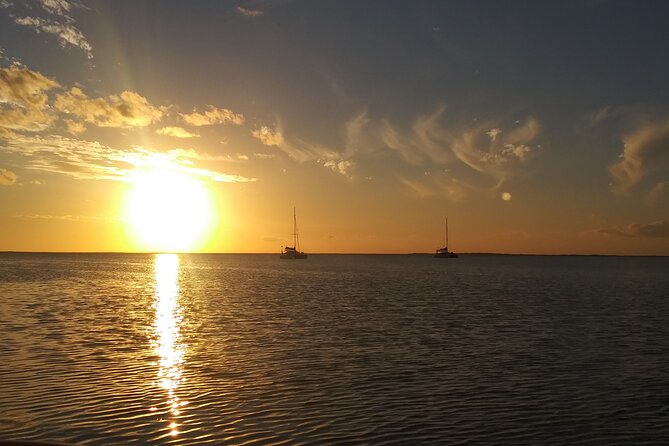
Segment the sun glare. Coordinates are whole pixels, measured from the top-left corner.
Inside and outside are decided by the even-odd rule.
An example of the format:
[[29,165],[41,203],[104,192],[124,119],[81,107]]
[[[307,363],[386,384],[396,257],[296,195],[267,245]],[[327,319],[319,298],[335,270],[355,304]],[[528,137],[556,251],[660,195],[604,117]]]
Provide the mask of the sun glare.
[[211,201],[207,190],[202,183],[178,171],[167,168],[136,172],[133,179],[133,186],[127,199],[127,219],[135,234],[138,244],[144,249],[155,251],[187,251],[195,249],[201,244],[211,223]]

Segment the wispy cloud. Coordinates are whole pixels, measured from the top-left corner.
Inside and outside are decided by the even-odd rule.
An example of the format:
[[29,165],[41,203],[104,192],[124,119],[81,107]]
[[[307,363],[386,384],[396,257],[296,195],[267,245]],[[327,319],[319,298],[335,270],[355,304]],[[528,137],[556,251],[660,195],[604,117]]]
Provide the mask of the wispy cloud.
[[610,106],[606,106],[596,110],[589,113],[585,116],[585,123],[586,127],[591,128],[595,127],[606,120],[610,118],[614,113],[614,109]]
[[119,128],[144,127],[161,120],[166,111],[166,107],[157,107],[150,104],[146,98],[132,91],[125,91],[118,95],[112,95],[105,98],[89,98],[79,87],[74,87],[69,91],[58,95],[55,102],[55,108],[61,112],[81,119],[88,123],[101,127],[115,127]]
[[105,220],[109,221],[114,220],[119,220],[121,217],[117,217],[102,215],[80,215],[64,214],[60,215],[48,214],[21,214],[12,216],[15,218],[22,218],[42,220],[55,220],[76,221],[99,220]]
[[238,154],[233,155],[229,154],[219,155],[213,155],[202,152],[198,152],[191,148],[187,149],[178,148],[172,149],[167,152],[168,154],[176,159],[186,160],[211,161],[234,162],[242,162],[248,160],[248,155]]
[[23,168],[33,170],[60,174],[83,180],[104,180],[127,181],[137,169],[144,169],[163,166],[191,175],[210,179],[211,181],[234,183],[255,181],[255,179],[233,174],[229,174],[197,166],[193,160],[200,158],[193,150],[186,156],[184,151],[166,152],[158,152],[137,146],[129,150],[121,150],[112,148],[95,141],[86,141],[53,135],[44,137],[17,135],[0,144],[0,151],[11,153],[24,158]]
[[[453,140],[450,147],[458,159],[476,171],[490,175],[497,178],[499,187],[513,173],[515,162],[526,163],[534,150],[529,144],[539,135],[539,125],[536,120],[530,118],[523,124],[513,129],[507,133],[496,127],[493,129],[495,137],[490,136],[490,124],[485,124],[465,131]],[[483,134],[489,137],[484,139]]]
[[193,126],[206,126],[210,125],[231,123],[237,125],[242,125],[245,121],[245,117],[241,114],[235,113],[228,109],[222,109],[209,105],[206,111],[202,112],[198,112],[195,108],[191,114],[180,114],[181,119],[186,123]]
[[464,200],[470,193],[469,186],[451,177],[435,175],[428,175],[419,179],[403,177],[400,177],[400,181],[414,194],[421,198],[440,197],[452,202],[459,202]]
[[235,9],[236,12],[241,15],[245,17],[253,18],[258,17],[263,15],[264,13],[262,10],[245,8],[241,6],[237,6]]
[[284,142],[284,141],[281,129],[279,127],[276,131],[270,127],[266,126],[261,126],[260,128],[256,129],[251,132],[252,136],[256,138],[261,141],[264,145],[280,147]]
[[429,164],[440,166],[452,165],[457,159],[473,170],[496,177],[500,186],[513,172],[517,163],[527,163],[536,147],[531,145],[541,131],[537,119],[529,118],[523,123],[507,131],[494,122],[486,122],[475,126],[447,128],[443,122],[443,118],[446,108],[441,106],[434,113],[417,117],[409,133],[402,132],[384,119],[379,126],[380,138],[384,146],[399,153],[404,160],[410,164],[419,166]]
[[[446,124],[444,119],[446,108],[441,107],[431,114],[418,116],[409,131],[402,131],[385,119],[377,126],[381,149],[385,148],[397,153],[407,163],[416,166],[430,166],[440,168],[463,165],[475,172],[496,180],[492,190],[500,189],[507,179],[521,171],[540,147],[534,143],[540,133],[540,124],[535,118],[528,118],[508,128],[495,121],[491,121],[469,125]],[[443,185],[435,185],[436,192],[443,190]],[[411,188],[423,195],[416,187]],[[366,146],[375,146],[367,141]],[[453,196],[461,196],[454,192]]]
[[17,175],[13,172],[2,168],[0,168],[0,185],[6,186],[7,185],[11,185],[15,184],[17,179]]
[[156,130],[157,134],[175,137],[180,138],[193,138],[201,136],[197,133],[193,133],[183,128],[179,127],[171,126],[167,126],[169,127],[164,127]]
[[80,2],[64,0],[40,0],[24,1],[16,3],[3,0],[0,7],[11,10],[10,15],[17,25],[27,27],[38,33],[43,33],[53,35],[62,47],[73,47],[82,50],[88,59],[93,59],[92,47],[81,31],[77,27],[72,14],[73,10],[85,8]]
[[80,31],[72,25],[63,23],[58,23],[57,21],[47,20],[36,17],[22,17],[14,19],[16,24],[26,26],[31,28],[37,32],[43,32],[54,35],[58,38],[59,44],[63,47],[71,46],[76,47],[84,51],[88,59],[93,59],[92,47]]
[[663,181],[655,184],[655,185],[646,195],[645,201],[647,205],[651,206],[655,204],[663,197],[669,195],[669,181]]
[[633,237],[662,238],[669,237],[669,221],[660,221],[646,224],[635,223],[625,226],[619,226],[597,230],[599,233],[624,237]]
[[252,136],[261,141],[264,145],[276,148],[294,160],[301,163],[310,162],[314,162],[323,166],[341,175],[348,176],[354,166],[353,161],[345,158],[342,154],[335,150],[316,144],[312,144],[296,138],[289,140],[285,137],[280,123],[274,128],[267,126],[262,126],[256,129],[251,132]]
[[610,166],[609,170],[614,179],[614,191],[623,194],[628,193],[647,173],[651,167],[669,155],[669,121],[661,123],[646,124],[627,136],[623,138],[624,148],[623,153],[619,156],[620,160],[616,163]]
[[334,172],[338,173],[345,176],[349,175],[349,171],[353,165],[351,161],[344,160],[338,161],[330,159],[324,162],[323,165],[324,167],[329,168]]

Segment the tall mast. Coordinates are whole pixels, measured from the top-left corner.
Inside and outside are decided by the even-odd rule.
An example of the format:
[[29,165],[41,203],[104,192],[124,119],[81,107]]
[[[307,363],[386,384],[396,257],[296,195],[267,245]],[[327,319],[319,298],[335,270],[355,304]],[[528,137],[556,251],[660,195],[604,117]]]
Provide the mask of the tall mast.
[[299,252],[298,239],[297,235],[296,216],[296,210],[294,206],[294,246]]
[[445,221],[446,225],[446,248],[448,248],[448,222],[447,217]]

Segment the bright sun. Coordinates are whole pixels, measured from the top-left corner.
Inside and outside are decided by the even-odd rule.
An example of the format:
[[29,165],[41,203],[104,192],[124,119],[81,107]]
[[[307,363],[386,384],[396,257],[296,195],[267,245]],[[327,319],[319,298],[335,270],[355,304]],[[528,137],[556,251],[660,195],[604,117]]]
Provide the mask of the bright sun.
[[126,217],[144,249],[156,251],[188,251],[197,247],[202,240],[211,222],[211,200],[208,192],[202,183],[184,174],[169,168],[158,168],[151,170],[137,172],[133,177],[133,186],[127,199]]

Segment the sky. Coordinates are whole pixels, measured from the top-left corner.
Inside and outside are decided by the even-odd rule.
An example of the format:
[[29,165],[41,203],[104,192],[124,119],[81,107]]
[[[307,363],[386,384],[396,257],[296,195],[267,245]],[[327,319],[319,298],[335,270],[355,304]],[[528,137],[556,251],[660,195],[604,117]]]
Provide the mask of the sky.
[[432,252],[445,244],[445,222],[448,218],[449,248],[457,252],[563,254],[669,255],[669,32],[666,27],[669,5],[666,1],[334,1],[170,1],[0,0],[0,251],[122,251],[275,252],[293,243],[293,211],[295,207],[302,250],[312,253],[387,253]]

